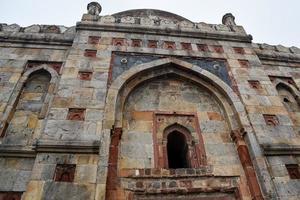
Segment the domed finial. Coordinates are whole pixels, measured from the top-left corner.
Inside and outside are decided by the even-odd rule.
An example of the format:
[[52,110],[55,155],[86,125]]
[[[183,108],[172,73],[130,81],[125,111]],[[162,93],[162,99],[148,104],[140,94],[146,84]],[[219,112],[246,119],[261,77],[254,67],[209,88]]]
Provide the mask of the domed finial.
[[235,26],[236,25],[235,21],[235,17],[230,13],[228,13],[224,15],[222,19],[222,24],[227,25]]
[[97,16],[101,13],[102,9],[101,5],[97,2],[90,2],[87,6],[88,14],[93,15],[97,15]]

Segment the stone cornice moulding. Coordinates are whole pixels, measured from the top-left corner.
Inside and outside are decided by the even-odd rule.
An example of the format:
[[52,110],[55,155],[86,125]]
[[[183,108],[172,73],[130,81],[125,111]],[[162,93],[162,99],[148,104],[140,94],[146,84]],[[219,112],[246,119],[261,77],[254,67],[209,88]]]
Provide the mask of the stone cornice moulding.
[[0,157],[17,157],[32,158],[36,157],[36,154],[41,152],[46,153],[84,153],[95,154],[99,153],[100,143],[100,141],[54,141],[46,140],[44,141],[40,141],[36,142],[33,146],[11,145],[0,145]]
[[28,158],[32,158],[36,157],[36,153],[31,147],[27,147],[15,145],[0,145],[0,157],[17,157]]
[[217,31],[207,31],[199,29],[193,28],[180,28],[177,26],[148,26],[135,24],[117,23],[103,23],[92,21],[82,21],[77,23],[76,30],[100,31],[113,32],[138,33],[139,34],[162,35],[180,37],[212,39],[230,41],[235,41],[242,42],[251,43],[252,39],[252,35],[243,34],[235,32],[225,31],[227,32]]
[[279,155],[300,155],[300,145],[296,145],[280,144],[265,144],[261,145],[264,151],[264,153],[266,156]]
[[99,153],[100,143],[100,141],[66,141],[46,140],[39,140],[33,145],[33,149],[38,153],[40,152],[55,153]]

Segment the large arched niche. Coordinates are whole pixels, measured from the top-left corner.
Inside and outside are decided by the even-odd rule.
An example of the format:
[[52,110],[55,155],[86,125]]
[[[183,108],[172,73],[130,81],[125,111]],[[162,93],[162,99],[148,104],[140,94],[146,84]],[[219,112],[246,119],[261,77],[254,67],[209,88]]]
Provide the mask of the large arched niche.
[[243,127],[244,128],[249,128],[249,121],[247,120],[244,108],[239,98],[228,85],[216,76],[211,73],[192,64],[173,58],[165,58],[137,66],[132,68],[118,77],[109,88],[106,100],[105,113],[103,126],[104,130],[106,129],[110,130],[114,127],[121,127],[122,125],[123,112],[125,103],[129,95],[135,88],[152,80],[159,79],[168,75],[176,76],[183,80],[187,81],[200,86],[211,92],[215,99],[223,108],[231,130]]
[[[169,112],[197,113],[200,124],[201,132],[218,132],[215,136],[216,140],[230,141],[230,131],[241,128],[242,124],[237,114],[235,106],[239,109],[240,114],[243,115],[243,110],[238,107],[239,103],[237,98],[230,88],[218,78],[210,73],[196,66],[175,59],[164,59],[152,62],[152,67],[141,65],[138,69],[133,69],[132,75],[128,72],[128,77],[119,77],[112,85],[111,91],[108,92],[107,101],[110,105],[107,105],[106,112],[111,118],[107,117],[104,126],[109,125],[122,128],[123,132],[121,142],[119,147],[120,151],[119,156],[119,168],[150,168],[154,167],[154,152],[152,135],[153,129],[153,122],[152,113],[156,111]],[[191,130],[195,143],[200,142],[196,135],[197,130]],[[212,131],[212,121],[216,124],[215,131]],[[183,126],[188,127],[188,124],[182,124]],[[112,107],[116,110],[109,111]],[[112,93],[116,95],[114,100]],[[176,119],[171,123],[177,123]],[[170,103],[170,99],[175,100]],[[117,87],[118,83],[121,87]],[[147,67],[144,69],[140,68]]]
[[[228,121],[223,107],[217,100],[214,94],[204,87],[189,79],[183,76],[184,72],[182,72],[172,69],[170,73],[145,81],[136,86],[125,99],[124,104],[121,111],[117,113],[122,113],[122,128],[123,132],[120,144],[119,158],[119,164],[120,168],[149,168],[158,167],[168,168],[163,163],[167,163],[163,155],[162,157],[165,161],[160,165],[155,163],[155,143],[164,143],[163,148],[167,145],[167,141],[162,138],[163,131],[171,124],[178,123],[189,130],[193,141],[197,144],[203,143],[203,136],[205,141],[210,140],[208,143],[230,142],[230,130]],[[186,116],[186,114],[195,113],[197,116],[195,123],[200,124],[200,136],[196,126],[193,126],[189,120],[193,120],[193,116]],[[162,119],[161,125],[153,125],[154,121]],[[157,112],[161,113],[157,120],[153,114]],[[157,138],[153,137],[153,133],[157,135]],[[204,151],[204,147],[198,147]],[[172,65],[165,67],[172,68]],[[172,113],[166,115],[163,113]],[[212,141],[213,138],[218,141]],[[173,115],[174,111],[177,115]],[[164,71],[167,72],[166,68]]]

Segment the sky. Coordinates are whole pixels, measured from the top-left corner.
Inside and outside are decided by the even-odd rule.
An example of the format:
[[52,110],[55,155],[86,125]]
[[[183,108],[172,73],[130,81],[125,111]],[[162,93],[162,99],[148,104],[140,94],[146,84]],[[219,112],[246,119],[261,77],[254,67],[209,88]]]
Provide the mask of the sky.
[[[273,45],[281,44],[288,47],[293,46],[300,47],[300,10],[300,0],[253,0],[249,1],[243,0],[103,0],[98,1],[102,7],[102,11],[100,15],[107,15],[127,10],[145,8],[158,9],[168,11],[182,16],[194,22],[202,22],[214,24],[220,24],[223,15],[230,12],[235,16],[237,24],[243,26],[247,32],[253,36],[253,42],[262,43],[267,43]],[[86,12],[86,7],[90,0],[0,0],[0,23],[5,23],[9,24],[16,23],[24,27],[34,24],[52,24],[70,26],[74,26],[81,18],[82,14]]]

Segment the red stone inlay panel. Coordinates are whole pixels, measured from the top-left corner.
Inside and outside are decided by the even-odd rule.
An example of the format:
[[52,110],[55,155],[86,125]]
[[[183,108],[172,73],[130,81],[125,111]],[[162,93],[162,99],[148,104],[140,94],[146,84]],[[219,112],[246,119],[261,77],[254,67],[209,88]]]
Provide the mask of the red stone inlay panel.
[[233,47],[234,52],[238,54],[245,54],[245,50],[241,47]]
[[197,44],[197,47],[199,51],[205,52],[209,52],[209,50],[208,45],[204,44]]
[[94,50],[86,49],[84,53],[84,56],[87,57],[94,57],[92,58],[96,57],[97,51],[98,50]]
[[133,39],[132,42],[131,46],[134,47],[141,47],[142,45],[142,41],[138,39]]
[[157,48],[158,46],[158,41],[154,40],[149,40],[148,43],[148,48]]
[[22,192],[0,192],[0,200],[21,200],[22,194]]
[[271,126],[275,126],[279,125],[279,121],[277,117],[275,116],[277,115],[264,114],[263,116],[266,123],[266,125]]
[[256,89],[261,89],[262,88],[260,82],[256,80],[248,80],[248,82],[251,88]]
[[191,43],[181,43],[182,49],[185,50],[192,50],[192,46]]
[[93,73],[92,72],[88,72],[80,71],[79,73],[78,71],[78,76],[80,80],[91,80],[92,78]]
[[238,60],[239,63],[242,68],[249,68],[250,66],[250,65],[248,60]]
[[75,164],[57,164],[56,167],[55,171],[54,180],[60,182],[73,182],[74,180],[74,178],[76,166]]
[[288,173],[290,177],[290,179],[300,179],[300,172],[299,165],[295,164],[287,164],[286,166]]
[[176,50],[176,46],[175,42],[167,41],[164,42],[164,47],[163,45],[164,49],[175,50]]
[[125,46],[125,39],[123,38],[113,38],[112,41],[112,45],[117,46]]
[[69,108],[69,111],[67,117],[68,120],[83,121],[84,121],[85,117],[85,109],[79,108]]
[[102,37],[96,36],[89,36],[88,40],[88,44],[98,44],[101,38]]
[[215,46],[212,46],[215,52],[218,53],[224,53],[224,51],[223,47],[218,45],[213,45]]

